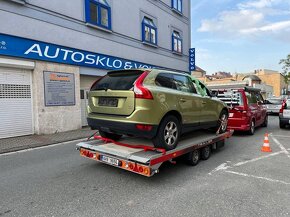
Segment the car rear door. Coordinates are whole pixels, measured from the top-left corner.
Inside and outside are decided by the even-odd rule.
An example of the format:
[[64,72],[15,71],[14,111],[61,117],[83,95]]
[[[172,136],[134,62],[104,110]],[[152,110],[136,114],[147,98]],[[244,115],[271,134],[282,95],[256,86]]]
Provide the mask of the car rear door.
[[180,92],[178,95],[178,102],[177,102],[182,113],[183,119],[183,124],[194,127],[194,126],[198,126],[200,122],[201,107],[202,103],[202,98],[198,95],[197,94],[195,89],[189,77],[185,75],[178,74],[174,74],[173,77],[173,81],[176,85],[176,89]]
[[245,92],[247,99],[248,103],[248,107],[252,115],[252,117],[250,117],[255,119],[255,125],[257,126],[261,121],[261,113],[259,109],[259,107],[257,103],[257,98],[255,92],[251,92],[247,91]]

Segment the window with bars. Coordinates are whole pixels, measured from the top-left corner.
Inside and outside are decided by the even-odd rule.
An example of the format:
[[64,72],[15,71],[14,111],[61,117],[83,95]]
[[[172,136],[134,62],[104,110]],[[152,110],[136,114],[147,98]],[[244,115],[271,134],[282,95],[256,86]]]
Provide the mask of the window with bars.
[[142,23],[142,41],[145,42],[155,45],[157,45],[157,29],[156,25],[155,25],[153,20],[147,17],[144,17]]
[[106,0],[87,0],[85,1],[86,15],[86,22],[106,29],[111,30],[111,8],[109,4],[108,4]]
[[172,34],[172,51],[177,53],[182,54],[182,39],[181,34],[177,31],[174,30]]

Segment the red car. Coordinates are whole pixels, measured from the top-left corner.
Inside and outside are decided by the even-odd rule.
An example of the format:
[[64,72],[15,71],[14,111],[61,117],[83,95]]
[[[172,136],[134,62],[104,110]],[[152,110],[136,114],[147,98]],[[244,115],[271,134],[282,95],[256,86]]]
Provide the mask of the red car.
[[264,101],[259,89],[248,87],[243,88],[231,89],[220,89],[216,90],[218,98],[223,101],[229,106],[229,110],[228,129],[232,129],[236,131],[245,131],[252,135],[255,133],[255,128],[259,126],[267,127],[268,123],[268,119],[267,110],[266,106],[264,105]]

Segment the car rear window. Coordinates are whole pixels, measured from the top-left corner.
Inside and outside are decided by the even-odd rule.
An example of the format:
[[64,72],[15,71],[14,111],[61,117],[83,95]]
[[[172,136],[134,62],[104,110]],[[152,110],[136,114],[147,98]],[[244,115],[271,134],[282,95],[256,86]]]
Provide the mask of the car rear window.
[[110,72],[105,76],[103,77],[93,85],[91,89],[92,91],[101,90],[109,90],[107,89],[114,90],[128,90],[132,89],[136,80],[136,79],[144,72],[139,70],[133,71],[134,70],[130,71]]
[[238,106],[242,106],[244,105],[243,100],[242,93],[237,91],[229,90],[225,90],[227,91],[218,91],[218,93],[217,98],[224,102],[230,107]]
[[267,104],[280,105],[282,104],[282,100],[280,99],[268,99],[265,101],[266,103]]

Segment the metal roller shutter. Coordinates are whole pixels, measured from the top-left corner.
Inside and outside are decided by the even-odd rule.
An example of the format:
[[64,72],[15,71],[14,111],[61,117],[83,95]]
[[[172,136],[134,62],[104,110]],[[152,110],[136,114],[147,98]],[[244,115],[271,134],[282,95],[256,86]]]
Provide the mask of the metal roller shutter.
[[27,70],[13,69],[0,68],[0,139],[3,138],[20,136],[33,134],[32,104],[31,76],[31,71]]

